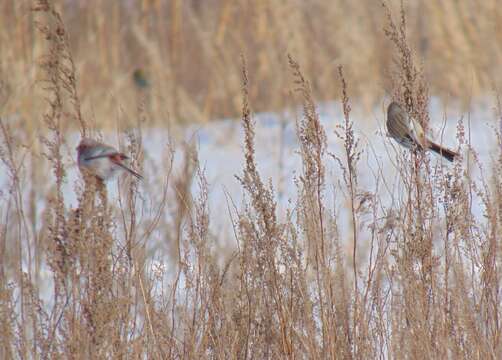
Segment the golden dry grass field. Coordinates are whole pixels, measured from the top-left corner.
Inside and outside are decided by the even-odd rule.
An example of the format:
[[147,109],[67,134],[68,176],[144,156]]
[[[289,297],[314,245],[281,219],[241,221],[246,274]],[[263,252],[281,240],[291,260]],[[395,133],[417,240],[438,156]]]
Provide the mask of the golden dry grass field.
[[[348,1],[344,0],[130,0],[126,1],[82,0],[1,0],[0,5],[0,333],[0,359],[502,359],[501,243],[502,219],[502,106],[500,100],[502,37],[502,8],[497,0]],[[445,109],[453,102],[462,114],[441,134],[461,155],[450,164],[419,150],[407,151],[379,132],[363,133],[366,123],[383,121],[390,98],[399,102],[426,127],[439,119],[442,109],[430,115],[432,98]],[[145,176],[143,182],[128,176],[105,183],[78,174],[74,149],[84,134],[117,145],[131,157],[131,165]],[[207,146],[182,137],[190,126],[239,124],[240,137],[237,172],[228,174],[231,164],[218,150],[201,153]],[[289,145],[298,165],[290,172],[285,160],[271,166],[285,173],[278,183],[262,174],[270,163],[263,151],[267,121],[255,121],[264,113],[276,120],[282,134],[277,142],[281,149]],[[239,198],[209,176],[216,170],[231,176],[241,193]],[[339,113],[331,119],[324,112],[325,104],[336,105]],[[488,102],[488,111],[481,117],[470,111]],[[229,135],[219,134],[218,147],[225,148]],[[354,122],[355,108],[366,121]],[[223,218],[230,228],[216,227]],[[154,137],[162,145],[152,151]]]
[[[380,1],[369,0],[347,1],[339,0],[279,1],[257,0],[139,0],[131,1],[54,1],[62,16],[70,39],[70,47],[78,77],[79,98],[86,116],[100,127],[115,127],[118,107],[133,118],[137,107],[137,91],[133,79],[135,70],[142,70],[148,78],[153,121],[161,123],[168,113],[175,122],[202,121],[240,115],[240,55],[245,54],[253,81],[250,85],[250,98],[256,111],[280,110],[290,104],[291,76],[285,68],[288,52],[298,60],[311,83],[316,100],[331,100],[340,98],[336,75],[338,65],[343,65],[353,98],[369,110],[392,92],[391,75],[395,70],[395,49],[384,33],[387,14]],[[415,0],[406,2],[408,38],[417,66],[422,67],[432,95],[445,99],[460,98],[467,104],[473,97],[490,93],[501,86],[500,63],[502,52],[502,15],[498,1]],[[0,17],[2,28],[0,35],[0,62],[1,96],[10,98],[2,107],[2,113],[20,113],[30,126],[37,127],[37,111],[43,104],[43,95],[35,84],[42,77],[37,61],[46,50],[46,43],[37,31],[37,21],[43,21],[40,16],[30,11],[33,4],[29,1],[5,0],[0,3]],[[388,5],[396,17],[399,10],[399,1],[389,1]]]

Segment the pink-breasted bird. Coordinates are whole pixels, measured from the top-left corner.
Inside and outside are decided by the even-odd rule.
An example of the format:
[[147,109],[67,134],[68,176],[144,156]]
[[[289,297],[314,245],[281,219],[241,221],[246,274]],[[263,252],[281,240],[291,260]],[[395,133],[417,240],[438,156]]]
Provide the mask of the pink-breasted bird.
[[408,115],[406,111],[396,102],[393,102],[388,106],[386,126],[389,135],[401,145],[407,148],[411,148],[415,147],[421,150],[431,150],[442,156],[451,162],[459,154],[440,145],[439,145],[428,139],[420,123]]
[[129,168],[125,163],[130,158],[112,147],[89,138],[83,137],[77,148],[78,162],[79,169],[83,172],[89,173],[104,181],[108,180],[118,174],[126,171],[139,179],[143,179],[143,177],[138,173]]

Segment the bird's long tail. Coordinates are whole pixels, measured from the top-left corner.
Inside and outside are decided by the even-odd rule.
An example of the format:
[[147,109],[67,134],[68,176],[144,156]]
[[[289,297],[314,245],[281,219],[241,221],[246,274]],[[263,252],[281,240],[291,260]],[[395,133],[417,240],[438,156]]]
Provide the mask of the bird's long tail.
[[114,162],[118,165],[140,180],[143,180],[143,176],[136,172],[131,169],[125,165],[121,163],[117,162]]
[[451,162],[459,155],[458,153],[434,143],[433,142],[429,142],[429,149],[444,157],[446,159]]

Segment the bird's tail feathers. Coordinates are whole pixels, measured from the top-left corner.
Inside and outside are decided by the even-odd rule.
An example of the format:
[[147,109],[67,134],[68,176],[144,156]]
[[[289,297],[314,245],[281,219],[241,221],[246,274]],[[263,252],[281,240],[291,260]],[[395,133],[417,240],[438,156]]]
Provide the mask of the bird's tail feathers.
[[432,142],[430,142],[429,145],[430,150],[431,150],[442,156],[446,159],[451,162],[459,155],[458,153]]
[[131,169],[125,165],[121,163],[116,162],[117,166],[118,165],[127,171],[138,179],[141,180],[143,180],[143,176],[136,172]]

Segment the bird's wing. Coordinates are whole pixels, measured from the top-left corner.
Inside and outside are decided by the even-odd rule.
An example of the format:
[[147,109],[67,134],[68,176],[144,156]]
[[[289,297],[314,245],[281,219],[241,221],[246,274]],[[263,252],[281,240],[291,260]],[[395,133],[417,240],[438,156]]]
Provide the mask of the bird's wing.
[[389,135],[401,144],[406,147],[411,147],[416,142],[415,138],[411,136],[412,131],[409,117],[405,112],[398,109],[400,111],[394,111],[388,115],[387,128]]
[[86,157],[83,159],[87,161],[90,160],[102,158],[106,158],[117,155],[119,153],[102,153],[102,154]]

